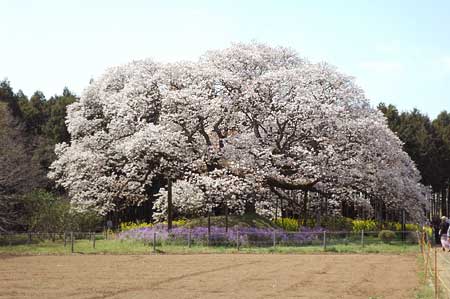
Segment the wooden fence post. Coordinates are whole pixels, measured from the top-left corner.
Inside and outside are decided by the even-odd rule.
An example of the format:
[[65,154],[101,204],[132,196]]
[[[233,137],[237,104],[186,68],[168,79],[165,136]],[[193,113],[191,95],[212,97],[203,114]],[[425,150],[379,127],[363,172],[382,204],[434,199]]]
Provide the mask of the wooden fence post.
[[273,230],[273,246],[275,249],[276,245],[276,232],[277,231]]
[[365,245],[364,242],[364,229],[362,229],[361,232],[361,245],[363,249]]
[[425,251],[424,245],[425,247],[425,239],[424,235],[425,237],[425,232],[422,232],[421,237],[421,251],[423,255]]
[[437,250],[435,247],[434,254],[434,276],[435,294],[435,298],[437,299],[438,297],[438,278],[437,257]]
[[153,245],[152,243],[153,247],[153,253],[156,253],[156,232],[154,232],[153,235]]
[[422,256],[423,254],[423,250],[422,237],[422,233],[418,234],[420,233],[417,231],[416,232],[417,237],[418,241],[418,244],[421,251]]
[[326,231],[324,231],[323,234],[323,247],[324,251],[326,251],[327,243],[326,235]]
[[66,233],[65,231],[63,235],[64,239],[64,247],[66,247],[67,243],[67,238]]
[[190,228],[189,230],[188,239],[188,248],[191,248],[191,236],[192,232]]
[[74,253],[74,237],[73,232],[70,233],[71,245],[71,253]]
[[237,249],[239,252],[240,247],[239,236],[239,230],[237,230],[236,233],[236,243]]
[[96,234],[94,231],[93,236],[93,241],[92,239],[93,244],[93,248],[95,249],[96,243]]
[[430,252],[429,251],[430,249],[428,245],[427,246],[427,251],[425,263],[425,281],[427,280],[428,274],[428,270],[429,256]]

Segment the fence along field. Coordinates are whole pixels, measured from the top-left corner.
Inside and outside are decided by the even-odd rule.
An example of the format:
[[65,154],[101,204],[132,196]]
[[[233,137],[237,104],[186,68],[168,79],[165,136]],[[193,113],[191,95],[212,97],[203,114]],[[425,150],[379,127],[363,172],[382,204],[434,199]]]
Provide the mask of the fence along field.
[[323,230],[315,231],[295,232],[267,229],[243,228],[238,229],[230,228],[226,232],[224,228],[212,227],[209,232],[206,228],[182,229],[174,229],[170,232],[146,228],[116,233],[106,231],[102,233],[84,232],[42,233],[10,233],[0,235],[0,253],[20,254],[25,253],[120,253],[197,252],[296,252],[369,252],[418,252],[418,233],[409,231],[395,232],[387,239],[378,232],[361,230],[361,232],[346,231],[336,232]]
[[420,252],[423,259],[423,265],[424,281],[430,284],[433,290],[434,298],[450,298],[450,270],[447,268],[450,264],[450,260],[447,252],[443,252],[437,248],[433,248],[431,242],[424,233],[419,240]]

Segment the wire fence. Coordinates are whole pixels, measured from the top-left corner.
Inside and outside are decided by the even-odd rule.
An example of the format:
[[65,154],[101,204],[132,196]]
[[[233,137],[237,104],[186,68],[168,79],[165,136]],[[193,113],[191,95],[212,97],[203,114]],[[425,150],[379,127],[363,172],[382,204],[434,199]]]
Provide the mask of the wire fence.
[[39,233],[35,232],[23,233],[0,233],[0,246],[10,246],[38,244],[47,241],[52,241],[55,245],[70,246],[72,253],[80,240],[86,248],[86,241],[90,241],[90,248],[95,249],[97,242],[112,241],[108,243],[121,242],[127,242],[133,244],[144,244],[149,246],[153,252],[166,247],[174,246],[190,248],[195,247],[220,247],[240,249],[245,248],[309,247],[316,250],[326,250],[332,247],[341,246],[351,246],[361,248],[384,244],[389,245],[411,245],[418,244],[420,238],[419,233],[410,231],[396,232],[389,236],[382,236],[378,231],[363,231],[359,232],[347,231],[290,232],[278,230],[263,230],[255,231],[250,228],[232,229],[225,231],[188,229],[167,231],[141,230],[128,231],[115,233],[111,231],[95,232],[75,232]]
[[426,234],[422,233],[419,236],[419,246],[423,259],[424,267],[423,271],[424,275],[425,283],[430,284],[433,289],[435,298],[450,298],[450,256],[449,252],[443,251],[439,248],[433,247],[430,240]]
[[90,240],[93,244],[93,248],[95,248],[95,244],[97,240],[114,240],[114,234],[107,231],[105,231],[100,233],[96,232],[34,232],[20,233],[14,232],[0,233],[0,247],[8,246],[12,247],[22,245],[32,245],[39,244],[46,241],[50,241],[56,244],[60,244],[65,247],[69,245],[73,247],[75,244],[76,240]]
[[243,230],[232,230],[227,232],[203,232],[190,231],[182,233],[142,231],[134,232],[131,234],[119,235],[119,239],[124,240],[137,240],[146,241],[157,246],[171,245],[194,246],[216,246],[235,247],[239,248],[246,247],[275,247],[279,246],[286,247],[299,247],[306,246],[323,247],[341,245],[359,245],[363,247],[381,243],[385,244],[396,245],[417,244],[417,232],[396,232],[392,237],[384,239],[379,237],[379,232],[347,232],[330,232],[326,231],[320,232],[286,232],[274,231],[250,232]]

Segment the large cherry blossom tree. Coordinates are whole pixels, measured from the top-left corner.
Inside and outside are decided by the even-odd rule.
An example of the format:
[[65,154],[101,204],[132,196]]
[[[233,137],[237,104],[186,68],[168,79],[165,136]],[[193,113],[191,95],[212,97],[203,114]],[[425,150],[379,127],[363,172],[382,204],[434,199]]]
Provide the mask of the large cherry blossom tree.
[[[387,127],[384,117],[370,106],[362,90],[355,85],[353,79],[340,73],[327,64],[314,64],[300,58],[296,52],[285,48],[275,48],[256,43],[234,45],[228,49],[208,52],[194,63],[159,64],[148,60],[135,62],[108,70],[104,75],[89,85],[80,100],[69,107],[67,121],[72,143],[58,145],[56,151],[58,158],[53,164],[50,177],[67,189],[74,205],[81,209],[95,209],[102,213],[133,203],[140,203],[147,199],[150,187],[158,179],[174,179],[174,203],[179,213],[189,215],[208,209],[224,207],[237,212],[244,212],[252,207],[263,213],[278,207],[278,199],[298,205],[299,210],[307,205],[308,193],[323,194],[336,203],[347,200],[364,203],[368,195],[388,207],[406,210],[411,219],[420,220],[425,208],[425,188],[419,183],[420,175],[410,158],[402,150],[402,143]],[[155,206],[159,211],[159,218],[164,215],[168,197],[163,189]],[[292,193],[302,194],[302,204],[292,197]]]

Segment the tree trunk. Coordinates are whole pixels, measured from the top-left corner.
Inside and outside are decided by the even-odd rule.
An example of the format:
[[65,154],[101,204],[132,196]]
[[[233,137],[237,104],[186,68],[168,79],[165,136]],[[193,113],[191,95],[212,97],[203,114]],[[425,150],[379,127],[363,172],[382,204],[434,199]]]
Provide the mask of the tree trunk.
[[440,191],[437,194],[438,205],[437,206],[438,210],[438,214],[439,216],[443,216],[442,211],[443,213],[442,208],[442,202],[441,197],[442,195]]
[[276,222],[278,218],[278,198],[276,199],[275,212],[275,218],[274,216],[275,222]]
[[168,178],[168,201],[167,212],[168,226],[168,230],[171,230],[172,228],[173,212],[172,193],[172,182],[171,178]]
[[450,212],[450,199],[449,201],[450,195],[450,181],[447,182],[448,185],[445,187],[447,196],[447,212]]
[[245,204],[245,214],[252,214],[256,213],[256,210],[255,203],[251,201],[247,200]]
[[224,210],[225,214],[225,231],[228,232],[228,206],[226,202],[225,204],[225,212]]
[[208,208],[207,216],[207,220],[208,234],[208,238],[209,238],[211,231],[211,213],[209,209]]
[[308,191],[304,191],[303,209],[302,213],[303,221],[304,225],[306,225],[306,221],[308,216],[307,214],[308,200]]

